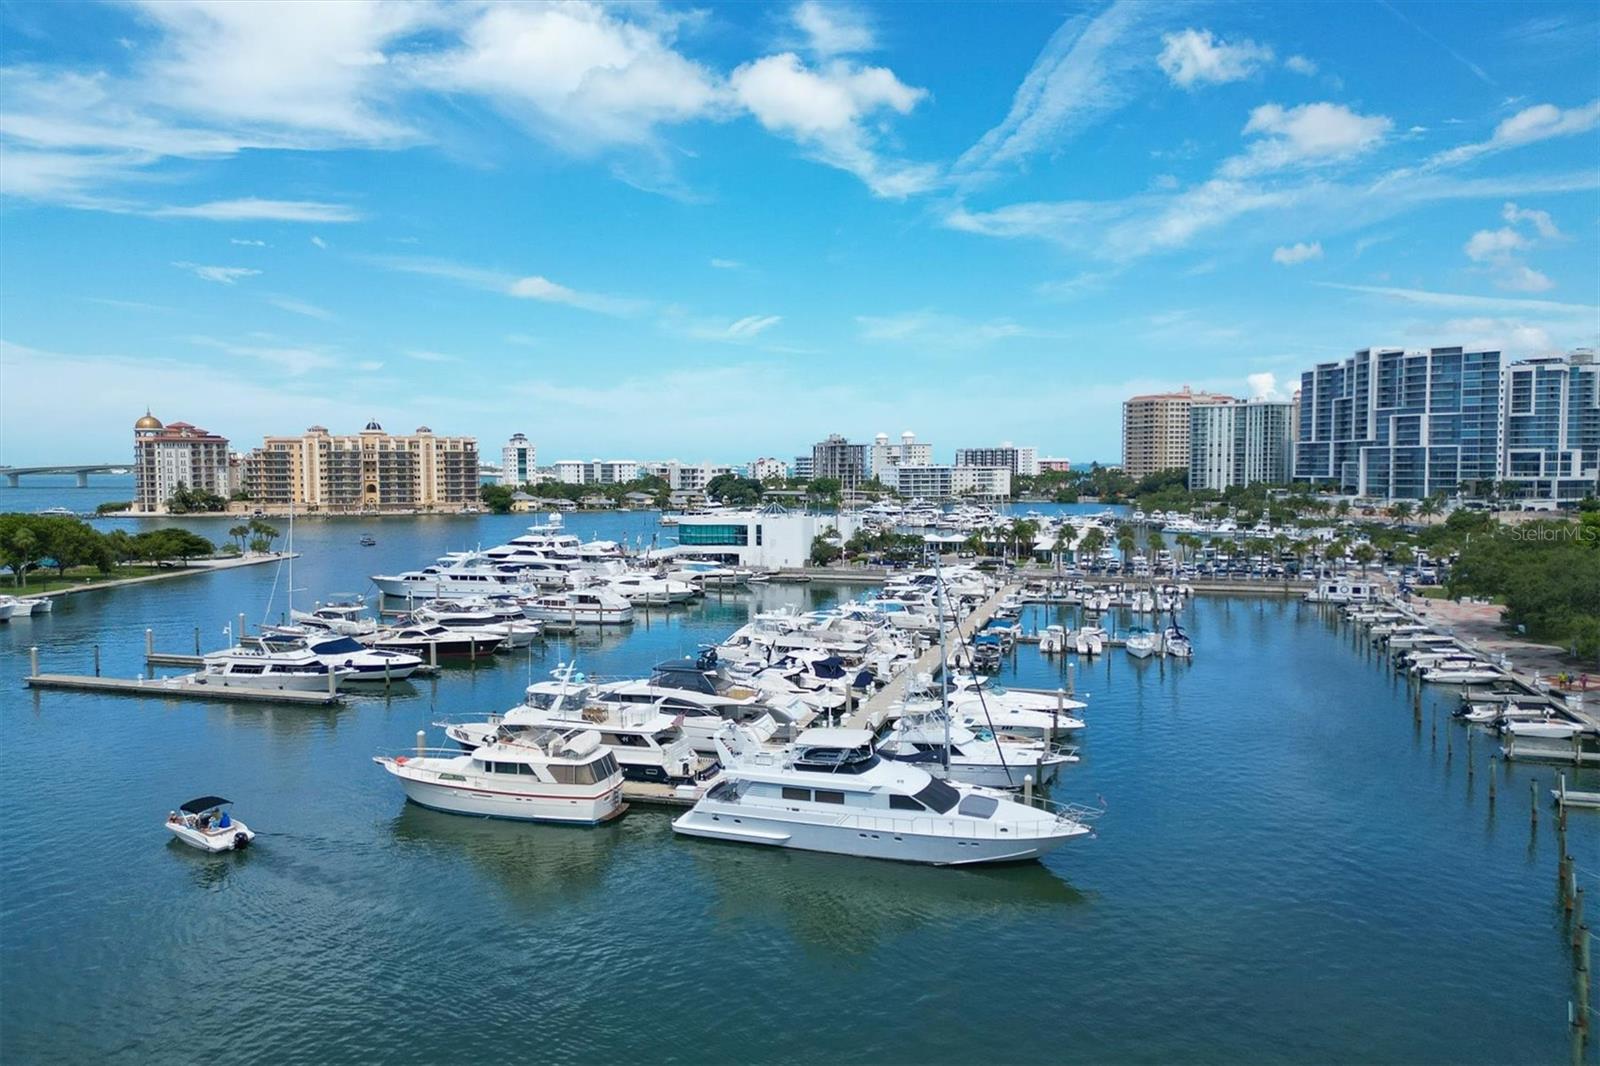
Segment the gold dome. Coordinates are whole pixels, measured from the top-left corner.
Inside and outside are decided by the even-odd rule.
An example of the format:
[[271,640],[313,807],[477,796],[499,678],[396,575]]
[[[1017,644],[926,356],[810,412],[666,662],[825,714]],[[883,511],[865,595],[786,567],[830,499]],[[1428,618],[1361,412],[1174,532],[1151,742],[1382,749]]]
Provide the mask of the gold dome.
[[162,423],[152,415],[149,409],[147,408],[146,414],[137,420],[134,427],[137,430],[160,430],[164,428]]

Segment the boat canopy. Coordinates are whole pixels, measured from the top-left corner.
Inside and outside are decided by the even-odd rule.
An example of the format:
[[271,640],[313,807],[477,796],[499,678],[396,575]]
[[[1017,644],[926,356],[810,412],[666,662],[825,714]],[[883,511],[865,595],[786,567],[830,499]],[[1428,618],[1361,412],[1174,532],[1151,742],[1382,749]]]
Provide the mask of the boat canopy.
[[203,796],[191,800],[181,805],[180,810],[189,814],[199,814],[230,803],[232,801],[216,796]]

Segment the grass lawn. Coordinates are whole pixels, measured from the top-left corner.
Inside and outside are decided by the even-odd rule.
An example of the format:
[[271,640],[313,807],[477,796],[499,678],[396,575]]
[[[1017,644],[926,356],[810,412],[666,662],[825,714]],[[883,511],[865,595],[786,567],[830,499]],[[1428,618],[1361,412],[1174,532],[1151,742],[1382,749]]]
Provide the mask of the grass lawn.
[[[1424,586],[1413,588],[1414,593],[1428,599],[1446,600],[1450,599],[1444,586]],[[1478,597],[1496,605],[1504,606],[1505,601],[1503,596],[1494,596],[1490,597]]]
[[168,573],[180,568],[175,564],[162,567],[129,564],[116,566],[110,573],[102,573],[94,567],[69,568],[64,576],[53,570],[35,570],[28,573],[23,585],[17,586],[10,577],[0,583],[0,592],[16,595],[24,595],[45,593],[95,582],[140,577],[160,573]]

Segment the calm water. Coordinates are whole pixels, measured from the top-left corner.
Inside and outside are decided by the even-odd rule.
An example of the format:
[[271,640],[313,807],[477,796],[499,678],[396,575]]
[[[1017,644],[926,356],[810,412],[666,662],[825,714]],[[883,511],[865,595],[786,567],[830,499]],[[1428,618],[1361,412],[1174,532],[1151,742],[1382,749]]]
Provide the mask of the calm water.
[[[255,621],[283,607],[271,565],[69,598],[53,614],[0,628],[5,774],[0,780],[0,1056],[7,1061],[951,1061],[1563,1061],[1570,968],[1554,903],[1555,833],[1548,807],[1529,831],[1529,777],[1549,785],[1553,771],[1492,764],[1486,736],[1474,742],[1470,779],[1466,736],[1431,695],[1415,724],[1404,689],[1331,618],[1293,603],[1203,600],[1189,614],[1197,661],[1175,668],[1114,653],[1076,674],[1090,704],[1081,764],[1068,771],[1057,798],[1106,802],[1099,836],[1028,867],[983,871],[930,870],[674,839],[667,813],[637,808],[615,825],[589,831],[472,820],[412,808],[369,756],[407,747],[437,717],[503,709],[518,700],[524,680],[574,653],[564,642],[332,711],[165,703],[22,690],[28,644],[40,644],[46,668],[86,671],[99,642],[107,673],[137,674],[145,626],[164,649],[191,650],[196,625],[210,647],[239,610]],[[302,599],[364,588],[366,574],[416,564],[444,550],[506,540],[525,520],[489,518],[298,524]],[[853,592],[812,584],[713,598],[690,610],[653,611],[630,632],[579,640],[579,661],[594,674],[634,672],[729,632],[758,607],[823,604]],[[160,821],[182,799],[215,789],[263,833],[251,853],[211,858],[169,841]],[[1574,814],[1568,844],[1579,863],[1600,872],[1600,816]],[[646,515],[577,516],[579,535],[648,536]],[[1061,670],[1025,647],[1007,668],[1022,684],[1055,685]]]

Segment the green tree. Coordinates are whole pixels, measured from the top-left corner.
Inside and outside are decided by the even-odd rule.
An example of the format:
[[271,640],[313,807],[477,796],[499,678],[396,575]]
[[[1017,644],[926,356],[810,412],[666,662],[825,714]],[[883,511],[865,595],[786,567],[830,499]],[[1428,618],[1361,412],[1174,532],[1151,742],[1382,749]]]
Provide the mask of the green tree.
[[1370,543],[1363,542],[1356,545],[1351,554],[1353,558],[1360,567],[1364,575],[1368,566],[1376,555],[1376,551]]
[[818,534],[813,539],[809,559],[812,566],[827,566],[843,558],[844,552],[834,537],[830,537],[828,533]]
[[234,542],[237,548],[242,552],[247,540],[251,534],[251,530],[249,526],[243,523],[234,525],[227,530],[228,535]]
[[479,493],[480,500],[493,514],[506,514],[511,512],[514,489],[510,486],[494,484],[480,486]]
[[1092,562],[1106,546],[1106,536],[1102,528],[1093,525],[1078,540],[1074,550],[1076,558],[1080,563]]
[[[0,527],[0,556],[12,572],[15,584],[20,586],[25,580],[27,571],[35,566],[43,557],[44,549],[39,537],[27,523],[18,521]],[[0,519],[22,519],[27,516],[15,515],[4,515]]]
[[1130,524],[1124,523],[1117,528],[1116,539],[1117,546],[1123,557],[1124,568],[1129,565],[1132,553],[1137,545],[1137,539],[1134,529]]
[[251,538],[250,545],[252,550],[262,553],[271,552],[274,541],[281,535],[276,528],[262,520],[252,519],[248,524]]
[[752,507],[760,504],[765,489],[760,481],[730,473],[715,476],[706,484],[705,491],[708,498],[719,500],[725,504],[736,507]]

